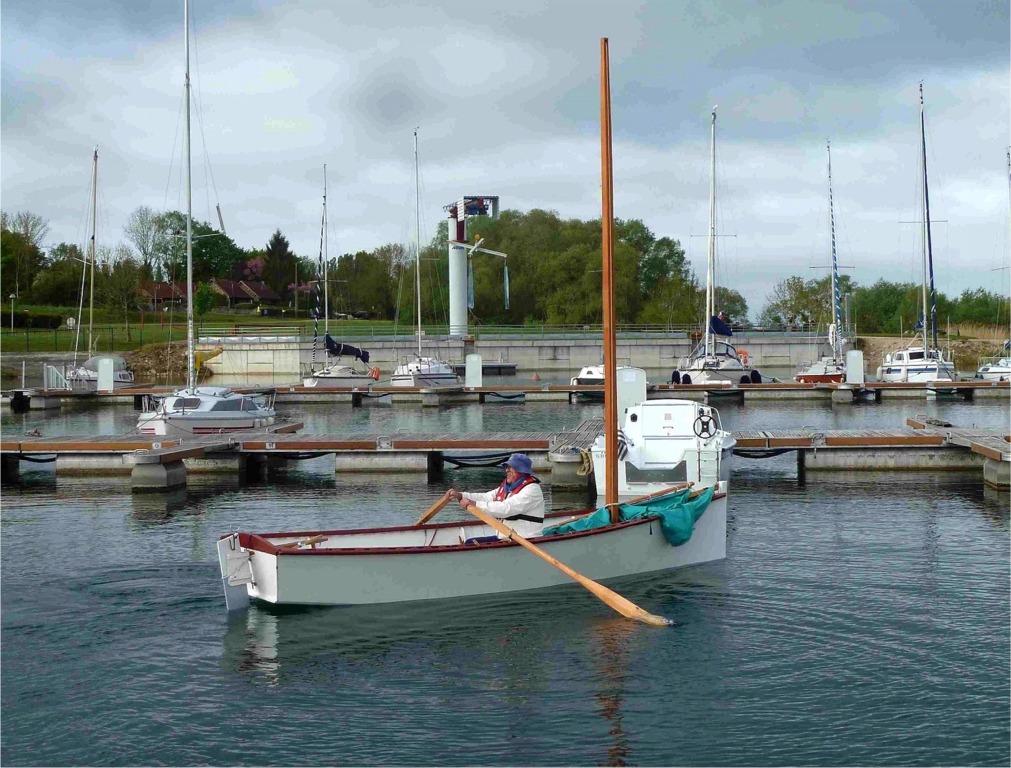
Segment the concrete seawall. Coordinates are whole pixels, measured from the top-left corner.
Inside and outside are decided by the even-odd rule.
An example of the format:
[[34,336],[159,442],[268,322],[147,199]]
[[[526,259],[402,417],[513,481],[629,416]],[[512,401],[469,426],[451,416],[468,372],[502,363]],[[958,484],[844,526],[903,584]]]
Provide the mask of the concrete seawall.
[[[475,338],[422,338],[422,355],[440,358],[452,363],[463,363],[468,354],[480,354],[483,360],[513,363],[519,372],[574,371],[585,365],[598,364],[602,359],[602,341],[599,337],[561,334],[546,336],[516,334]],[[199,338],[198,349],[223,348],[223,353],[206,364],[215,375],[280,374],[298,375],[312,360],[312,339],[280,336],[216,336]],[[764,334],[735,336],[736,348],[747,351],[751,364],[759,368],[792,368],[827,353],[827,339],[808,335]],[[679,359],[690,354],[695,344],[685,333],[618,336],[617,355],[618,363],[648,369],[675,368]],[[377,365],[387,374],[402,361],[413,358],[417,348],[416,340],[402,340],[341,338],[342,341],[370,351],[370,365]],[[316,343],[316,362],[325,358],[321,342]]]

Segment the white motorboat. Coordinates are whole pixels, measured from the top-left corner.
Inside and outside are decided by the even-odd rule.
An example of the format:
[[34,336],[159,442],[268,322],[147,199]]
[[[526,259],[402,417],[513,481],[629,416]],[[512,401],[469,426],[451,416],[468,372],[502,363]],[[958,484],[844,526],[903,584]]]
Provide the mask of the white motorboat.
[[887,354],[882,365],[877,370],[877,380],[884,382],[916,382],[959,381],[952,362],[945,359],[942,351],[936,348],[926,348],[921,344]]
[[[467,509],[480,518],[476,522],[431,524],[426,521],[450,500],[448,493],[414,525],[360,530],[297,531],[277,533],[234,532],[221,536],[216,545],[228,609],[243,608],[251,598],[273,604],[316,605],[356,605],[439,599],[540,589],[567,583],[570,577],[622,614],[651,624],[666,623],[661,617],[637,615],[645,612],[591,579],[611,579],[655,572],[724,558],[726,554],[726,519],[725,490],[715,486],[695,490],[681,483],[650,497],[618,503],[616,485],[606,487],[604,507],[573,513],[553,513],[546,516],[544,534],[526,541],[472,505]],[[604,221],[603,262],[605,380],[605,414],[616,412],[615,324],[613,294],[613,215],[610,178],[610,117],[602,119]],[[494,534],[509,536],[478,545],[462,544],[462,540]],[[605,418],[606,444],[616,446],[615,421]],[[617,466],[617,449],[610,450],[604,477],[612,476]],[[606,82],[606,41],[602,41],[602,71]],[[602,86],[602,115],[610,105]]]
[[731,327],[724,320],[723,313],[715,313],[716,220],[716,112],[714,107],[711,125],[711,175],[705,320],[705,332],[700,342],[689,356],[681,358],[671,376],[671,384],[687,384],[761,383],[761,374],[751,366],[747,355],[728,341],[733,334]]
[[604,368],[602,364],[583,366],[576,376],[571,378],[570,383],[573,386],[603,386],[605,377],[604,374]]
[[190,89],[188,0],[184,4],[185,54],[186,176],[187,204],[186,220],[187,312],[187,386],[155,401],[154,408],[142,412],[138,420],[138,429],[142,434],[171,435],[180,433],[199,434],[216,434],[268,426],[274,423],[276,416],[271,400],[266,402],[262,395],[246,395],[234,392],[224,387],[196,386],[197,365],[194,334],[192,232],[191,150],[190,142]]
[[135,382],[134,372],[129,368],[125,359],[115,355],[96,355],[86,360],[79,366],[68,371],[66,377],[67,381],[71,388],[93,390],[97,389],[99,381],[99,368],[103,360],[110,360],[113,368],[113,387],[132,386]]
[[980,364],[974,378],[987,381],[1011,381],[1011,356],[993,356],[980,359]]
[[261,394],[240,394],[225,387],[209,386],[198,386],[174,391],[169,395],[156,400],[152,409],[142,414],[138,423],[138,429],[141,434],[165,436],[191,434],[221,434],[266,427],[275,423],[275,413],[272,406],[272,396],[266,397]]
[[922,190],[921,203],[923,207],[922,244],[922,314],[917,325],[918,333],[907,347],[887,354],[877,370],[877,380],[884,382],[918,382],[959,381],[953,362],[946,359],[937,342],[936,292],[934,288],[927,165],[923,89],[920,83],[920,123]]
[[[605,377],[603,364],[585,366],[581,368],[578,374],[570,379],[570,386],[586,386],[603,387],[605,383]],[[575,393],[577,398],[589,400],[600,400],[603,396],[603,392],[591,392],[583,391]],[[624,370],[632,370],[631,366],[617,366],[616,371],[619,375]]]
[[[647,495],[678,483],[691,483],[694,488],[717,487],[718,493],[712,504],[725,504],[729,486],[732,452],[736,442],[732,434],[723,429],[718,412],[715,408],[692,401],[677,399],[645,400],[627,409],[618,439],[618,499]],[[605,441],[601,434],[590,449],[598,495],[604,495]]]
[[845,341],[842,337],[841,291],[839,282],[832,185],[830,144],[827,144],[828,158],[829,210],[830,217],[831,251],[831,277],[830,302],[832,309],[833,322],[829,326],[829,342],[833,353],[813,362],[802,364],[794,378],[797,382],[808,383],[837,383],[844,380],[846,372],[846,361],[842,350]]
[[421,306],[421,274],[420,199],[420,179],[418,161],[418,135],[415,129],[414,140],[416,195],[415,269],[416,287],[415,303],[417,351],[413,357],[402,361],[395,369],[391,377],[392,386],[413,387],[459,386],[463,383],[451,364],[437,358],[423,355],[422,347]]

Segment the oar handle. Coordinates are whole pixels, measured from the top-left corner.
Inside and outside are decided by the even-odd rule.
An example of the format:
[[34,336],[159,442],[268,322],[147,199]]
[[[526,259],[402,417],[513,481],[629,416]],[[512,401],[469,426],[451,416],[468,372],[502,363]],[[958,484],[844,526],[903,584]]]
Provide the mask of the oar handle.
[[672,623],[665,618],[651,614],[617,593],[579,573],[518,534],[503,523],[475,505],[467,505],[467,511],[498,532],[520,545],[563,572],[623,616],[656,626],[668,626]]
[[448,491],[434,504],[416,521],[415,526],[419,526],[424,524],[433,517],[450,502],[452,498],[449,491]]

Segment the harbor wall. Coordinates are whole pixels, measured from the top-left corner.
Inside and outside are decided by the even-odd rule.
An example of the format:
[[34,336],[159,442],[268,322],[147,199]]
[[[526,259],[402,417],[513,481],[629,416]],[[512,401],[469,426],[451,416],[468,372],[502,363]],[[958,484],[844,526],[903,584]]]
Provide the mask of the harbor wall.
[[[464,338],[422,338],[422,355],[462,364],[468,354],[479,354],[485,362],[513,363],[518,372],[541,372],[576,371],[586,365],[599,364],[602,360],[602,342],[600,338],[559,335],[552,337],[531,337],[518,334],[512,337]],[[299,375],[313,360],[313,341],[291,337],[255,337],[230,336],[226,337],[200,337],[198,350],[224,349],[222,353],[205,364],[215,375],[284,374]],[[746,350],[751,364],[759,368],[794,368],[827,352],[827,340],[823,337],[759,334],[743,334],[734,338],[738,350]],[[679,359],[690,354],[696,342],[682,334],[618,337],[617,342],[617,363],[648,369],[674,369]],[[417,340],[361,339],[348,338],[342,341],[369,350],[370,362],[388,374],[397,365],[413,357],[417,349]],[[321,343],[316,343],[315,358],[318,365],[326,358]]]

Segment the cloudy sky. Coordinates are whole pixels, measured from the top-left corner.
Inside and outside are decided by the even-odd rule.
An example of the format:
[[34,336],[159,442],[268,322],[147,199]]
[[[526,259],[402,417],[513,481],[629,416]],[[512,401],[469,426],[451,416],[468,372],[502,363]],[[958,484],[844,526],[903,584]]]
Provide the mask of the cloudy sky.
[[[497,3],[378,0],[193,0],[194,217],[210,221],[219,201],[229,235],[244,248],[262,247],[278,227],[302,256],[318,254],[324,163],[328,169],[329,256],[409,240],[414,215],[413,130],[419,128],[423,236],[432,236],[448,202],[469,194],[499,195],[504,209],[550,209],[567,218],[599,218],[599,39],[610,38],[616,217],[642,219],[655,234],[679,238],[703,278],[708,210],[710,110],[718,104],[717,161],[721,283],[742,292],[756,316],[774,285],[789,276],[821,277],[829,258],[826,140],[830,139],[840,261],[858,284],[919,278],[919,110],[918,83],[924,82],[931,213],[938,289],[953,297],[968,288],[1008,291],[1009,227],[1009,0],[886,0],[753,2],[745,0],[513,0]],[[99,146],[99,245],[121,243],[126,217],[141,204],[159,210],[184,208],[181,176],[183,55],[182,2],[119,0],[2,0],[1,204],[5,211],[31,210],[50,221],[49,245],[86,240],[92,148]]]

